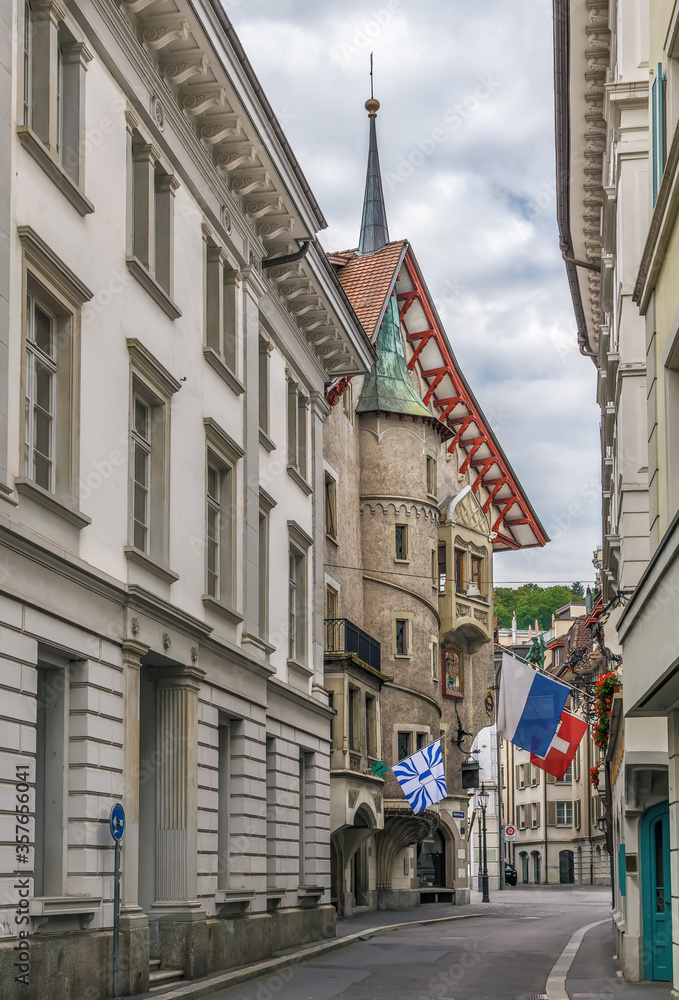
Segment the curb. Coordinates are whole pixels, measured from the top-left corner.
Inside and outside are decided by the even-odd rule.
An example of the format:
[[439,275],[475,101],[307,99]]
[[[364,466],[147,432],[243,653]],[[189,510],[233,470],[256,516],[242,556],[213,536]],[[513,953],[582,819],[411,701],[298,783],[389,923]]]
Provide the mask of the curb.
[[325,942],[321,942],[287,955],[271,959],[239,969],[226,972],[185,985],[178,985],[165,991],[153,991],[142,995],[137,999],[154,998],[161,1000],[197,1000],[211,995],[220,990],[239,985],[275,971],[299,964],[304,960],[337,950],[350,944],[398,929],[414,926],[426,926],[432,924],[478,918],[486,914],[475,913],[408,921],[369,928]]
[[609,917],[586,925],[575,931],[550,972],[546,985],[546,992],[547,1000],[569,1000],[569,995],[566,989],[566,980],[572,964],[587,932],[595,927],[608,922]]

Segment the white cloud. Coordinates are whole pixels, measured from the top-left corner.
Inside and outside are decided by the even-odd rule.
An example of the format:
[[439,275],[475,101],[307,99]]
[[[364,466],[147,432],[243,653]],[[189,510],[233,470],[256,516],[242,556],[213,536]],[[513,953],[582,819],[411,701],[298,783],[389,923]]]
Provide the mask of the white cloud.
[[363,103],[369,95],[369,53],[374,50],[376,95],[381,101],[378,130],[390,235],[410,239],[460,363],[541,520],[554,540],[544,549],[498,556],[497,580],[593,580],[591,554],[600,537],[600,504],[590,485],[599,475],[598,413],[594,400],[594,366],[576,350],[575,324],[559,249],[555,217],[551,1],[547,0],[489,0],[471,4],[456,0],[373,0],[346,0],[341,8],[328,2],[249,0],[228,11],[273,107],[285,113],[285,131],[330,225],[320,238],[327,249],[348,248],[357,244],[365,176],[368,129]]

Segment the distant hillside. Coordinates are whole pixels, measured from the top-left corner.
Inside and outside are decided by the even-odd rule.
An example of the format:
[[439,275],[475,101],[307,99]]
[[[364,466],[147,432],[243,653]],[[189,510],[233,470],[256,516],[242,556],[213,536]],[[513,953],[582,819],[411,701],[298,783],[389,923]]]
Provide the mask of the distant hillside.
[[502,628],[512,627],[512,612],[516,612],[518,628],[526,628],[537,620],[541,629],[546,630],[550,628],[553,613],[559,608],[573,601],[583,601],[585,592],[580,582],[574,582],[570,588],[563,586],[552,586],[543,588],[536,584],[528,583],[515,589],[499,586],[494,589],[494,614],[498,619],[498,625]]

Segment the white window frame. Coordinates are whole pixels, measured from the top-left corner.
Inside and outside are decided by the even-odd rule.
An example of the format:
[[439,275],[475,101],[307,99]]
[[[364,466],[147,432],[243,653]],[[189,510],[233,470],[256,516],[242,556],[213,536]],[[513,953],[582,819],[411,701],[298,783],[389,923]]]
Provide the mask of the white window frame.
[[[555,802],[556,810],[555,808],[556,826],[573,826],[573,803],[569,800],[559,800]],[[559,818],[560,808],[561,806],[562,819]]]
[[[237,608],[236,589],[236,572],[238,556],[237,539],[239,535],[238,512],[236,500],[240,470],[239,464],[245,453],[242,447],[212,418],[206,416],[204,420],[205,438],[205,463],[204,582],[203,604],[219,612],[236,625],[242,618]],[[217,585],[215,594],[211,594],[208,584],[210,570],[209,565],[209,511],[219,513],[216,545],[218,562],[216,566]],[[218,509],[214,499],[208,497],[209,473],[210,467],[218,474],[219,494]]]

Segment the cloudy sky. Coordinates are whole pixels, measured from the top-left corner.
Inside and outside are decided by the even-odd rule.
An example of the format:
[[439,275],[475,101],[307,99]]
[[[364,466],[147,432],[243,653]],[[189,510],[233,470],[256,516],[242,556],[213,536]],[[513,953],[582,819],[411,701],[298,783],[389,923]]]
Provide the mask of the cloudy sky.
[[378,133],[390,237],[410,239],[459,361],[552,542],[545,549],[500,555],[495,562],[496,582],[593,580],[592,553],[600,536],[598,433],[594,365],[577,352],[575,327],[555,223],[551,0],[346,0],[340,5],[328,0],[222,0],[330,225],[320,238],[327,249],[345,249],[357,244],[366,166],[368,121],[363,105],[369,94],[369,52],[375,52],[375,95],[379,100]]

